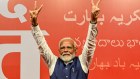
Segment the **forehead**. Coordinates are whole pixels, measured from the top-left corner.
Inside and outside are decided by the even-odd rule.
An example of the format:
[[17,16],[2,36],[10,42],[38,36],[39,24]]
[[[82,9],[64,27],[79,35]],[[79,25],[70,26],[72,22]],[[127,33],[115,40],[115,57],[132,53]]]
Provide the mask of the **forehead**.
[[74,44],[75,43],[71,40],[65,40],[61,42],[60,46],[73,46]]

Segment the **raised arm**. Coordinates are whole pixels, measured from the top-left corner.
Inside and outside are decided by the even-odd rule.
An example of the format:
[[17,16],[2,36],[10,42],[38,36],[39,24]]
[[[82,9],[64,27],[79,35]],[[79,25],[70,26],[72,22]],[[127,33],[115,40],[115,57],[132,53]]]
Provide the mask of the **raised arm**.
[[88,32],[86,40],[82,53],[79,57],[80,61],[82,65],[83,70],[87,73],[88,71],[89,66],[93,57],[94,52],[96,47],[96,43],[97,29],[97,19],[99,14],[100,8],[99,10],[98,6],[100,2],[100,0],[98,0],[97,4],[94,4],[93,0],[91,1],[92,7],[91,16],[91,20],[88,28]]
[[[36,3],[37,3],[35,0],[34,9],[32,10],[30,10],[30,19],[32,26],[32,33],[35,40],[37,44],[40,51],[40,53],[43,57],[45,61],[48,65],[49,69],[54,69],[51,67],[54,67],[54,63],[56,62],[57,58],[52,52],[47,43],[46,42],[46,41],[41,31],[37,22],[37,19],[38,15],[40,12],[43,6],[42,4],[38,9]],[[51,72],[53,70],[50,70],[50,74]]]

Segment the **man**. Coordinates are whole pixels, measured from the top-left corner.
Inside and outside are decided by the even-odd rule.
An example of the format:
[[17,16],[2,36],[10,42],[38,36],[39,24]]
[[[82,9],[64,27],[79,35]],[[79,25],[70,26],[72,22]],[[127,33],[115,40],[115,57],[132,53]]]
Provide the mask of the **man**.
[[95,50],[96,45],[95,42],[95,38],[97,34],[97,27],[96,29],[97,23],[97,19],[100,9],[99,11],[98,5],[100,1],[101,0],[98,0],[97,4],[95,5],[91,0],[92,5],[91,20],[89,25],[88,32],[85,44],[83,49],[82,54],[77,57],[75,56],[77,48],[76,45],[75,41],[71,38],[68,37],[66,38],[61,39],[59,43],[59,47],[60,57],[58,57],[54,55],[46,42],[37,22],[37,18],[39,13],[41,10],[43,5],[39,8],[36,7],[36,0],[35,2],[35,6],[34,10],[30,11],[30,18],[32,25],[32,32],[35,39],[39,47],[40,53],[44,59],[48,66],[49,70],[50,78],[53,79],[87,79],[88,77],[88,73],[90,64]]

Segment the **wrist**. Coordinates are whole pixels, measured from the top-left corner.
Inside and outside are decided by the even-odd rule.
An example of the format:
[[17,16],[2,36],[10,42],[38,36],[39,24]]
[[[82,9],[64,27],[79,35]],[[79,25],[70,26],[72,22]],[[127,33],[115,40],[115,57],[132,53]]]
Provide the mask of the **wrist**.
[[32,26],[35,27],[39,24],[37,23],[32,23]]
[[97,20],[93,21],[92,19],[90,22],[92,24],[97,24]]
[[90,23],[95,24],[97,24],[97,16],[93,13],[91,11],[91,19]]
[[31,23],[33,27],[37,26],[38,25],[37,18],[38,17],[33,17],[35,18],[31,18]]

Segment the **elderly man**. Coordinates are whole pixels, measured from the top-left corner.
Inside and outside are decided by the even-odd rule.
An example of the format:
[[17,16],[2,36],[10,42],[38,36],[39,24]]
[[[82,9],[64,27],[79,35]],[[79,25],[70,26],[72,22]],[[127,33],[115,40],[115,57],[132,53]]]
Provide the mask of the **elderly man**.
[[92,6],[91,16],[91,20],[89,24],[88,32],[86,40],[82,53],[78,56],[79,57],[75,56],[77,48],[76,45],[75,41],[71,38],[67,37],[60,40],[59,45],[59,51],[60,55],[59,57],[55,56],[51,50],[46,42],[37,22],[37,17],[43,6],[42,4],[39,9],[38,7],[37,9],[36,4],[36,0],[35,2],[35,6],[34,10],[31,10],[30,13],[30,18],[32,25],[32,32],[35,39],[39,47],[40,53],[44,59],[46,63],[47,64],[49,69],[50,79],[86,79],[88,78],[88,74],[89,68],[91,61],[92,60],[96,45],[95,42],[95,38],[97,34],[97,27],[96,29],[97,23],[97,18],[99,14],[99,10],[100,11],[98,7],[100,0],[98,0],[97,4],[95,5],[92,0],[91,2]]

